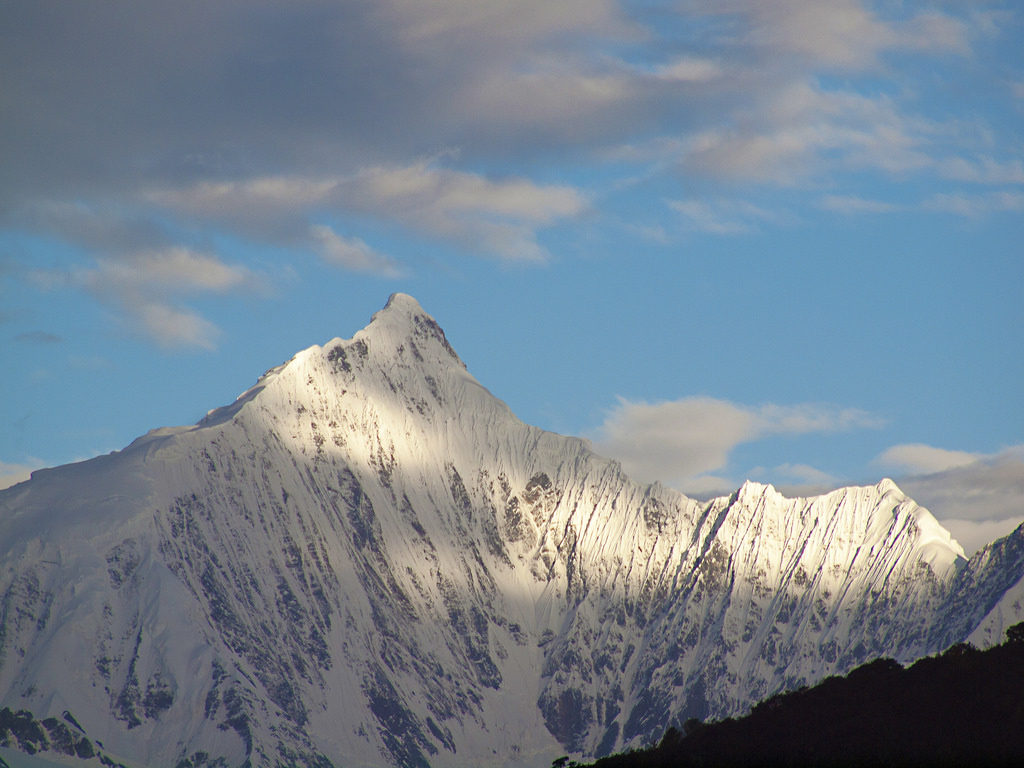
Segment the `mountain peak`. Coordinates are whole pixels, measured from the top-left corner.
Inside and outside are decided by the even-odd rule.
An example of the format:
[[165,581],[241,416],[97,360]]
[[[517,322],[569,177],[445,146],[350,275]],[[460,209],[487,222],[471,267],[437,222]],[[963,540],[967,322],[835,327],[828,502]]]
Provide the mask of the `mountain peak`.
[[747,479],[735,493],[736,502],[754,504],[757,500],[762,498],[766,499],[785,498],[770,484],[765,484]]
[[422,307],[415,298],[407,294],[399,292],[396,292],[390,295],[384,307],[380,312],[403,313],[410,317],[417,313],[424,314]]
[[[361,366],[372,357],[371,370],[394,373],[396,365],[407,368],[410,361],[435,372],[454,363],[464,372],[466,367],[448,342],[443,331],[434,319],[424,311],[416,299],[404,293],[393,293],[383,308],[374,313],[369,324],[349,339],[336,337],[321,347],[315,345],[299,352],[287,362],[270,369],[250,388],[244,392],[231,404],[211,410],[198,424],[202,427],[213,426],[231,420],[244,406],[258,397],[264,389],[283,374],[285,379],[307,381],[312,359],[325,358],[331,371],[351,373],[353,365]],[[365,381],[375,378],[375,374],[365,371],[361,374]],[[385,374],[389,388],[395,383]]]
[[384,307],[372,315],[370,326],[386,326],[398,329],[405,328],[411,332],[425,318],[433,320],[423,309],[415,298],[407,294],[395,292],[389,297]]
[[[441,361],[448,362],[455,361],[462,369],[466,367],[450,344],[437,321],[423,309],[416,299],[404,293],[393,293],[384,307],[373,315],[369,325],[353,337],[352,343],[369,342],[371,347],[400,355],[409,346],[413,351],[414,357],[422,362],[422,353],[433,347]],[[327,346],[333,346],[339,339]]]
[[901,495],[905,495],[903,492],[891,478],[886,477],[879,481],[876,485],[877,490],[882,494],[891,493],[895,493]]

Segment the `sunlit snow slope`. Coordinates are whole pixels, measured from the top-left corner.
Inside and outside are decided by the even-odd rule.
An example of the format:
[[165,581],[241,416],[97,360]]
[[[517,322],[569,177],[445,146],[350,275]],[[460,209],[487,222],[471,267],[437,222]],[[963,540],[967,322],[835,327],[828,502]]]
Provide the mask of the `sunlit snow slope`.
[[0,706],[30,710],[39,720],[68,712],[109,755],[133,765],[209,765],[422,766],[543,765],[561,753],[599,755],[648,743],[684,719],[732,716],[777,690],[809,683],[883,654],[907,661],[970,637],[981,643],[1001,641],[1001,626],[1021,619],[1024,529],[967,560],[946,531],[890,481],[810,499],[785,499],[769,486],[747,483],[730,497],[699,504],[668,488],[638,485],[580,441],[526,426],[469,374],[436,323],[409,296],[395,295],[364,331],[305,351],[266,374],[233,405],[213,411],[195,427],[155,430],[119,453],[34,474],[32,480],[0,493]]

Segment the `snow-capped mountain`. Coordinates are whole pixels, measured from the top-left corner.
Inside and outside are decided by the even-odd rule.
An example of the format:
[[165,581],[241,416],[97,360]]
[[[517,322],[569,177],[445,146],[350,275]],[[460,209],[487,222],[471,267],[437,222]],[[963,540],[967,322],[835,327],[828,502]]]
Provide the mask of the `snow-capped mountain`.
[[786,499],[769,486],[747,483],[730,497],[700,503],[659,485],[641,486],[578,440],[524,425],[469,374],[435,321],[409,296],[396,294],[362,332],[307,349],[265,375],[232,405],[212,411],[196,426],[155,430],[118,453],[34,474],[31,480],[0,493],[0,706],[72,723],[113,760],[144,766],[421,766],[544,765],[560,753],[599,755],[652,742],[672,723],[739,714],[767,695],[844,671],[881,654],[908,661],[968,638],[982,645],[1001,641],[1003,626],[1023,619],[1024,527],[965,561],[961,548],[933,518],[889,481],[808,499]]

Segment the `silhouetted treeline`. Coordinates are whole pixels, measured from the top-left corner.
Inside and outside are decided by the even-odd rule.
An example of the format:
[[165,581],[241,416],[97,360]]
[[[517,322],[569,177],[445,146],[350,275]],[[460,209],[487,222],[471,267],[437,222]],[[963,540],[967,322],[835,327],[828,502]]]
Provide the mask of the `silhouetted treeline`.
[[703,766],[1024,766],[1024,622],[1008,629],[1006,643],[981,652],[969,644],[955,645],[939,656],[924,658],[905,669],[893,660],[881,659],[851,671],[847,676],[828,678],[815,686],[777,695],[759,704],[746,717],[707,724],[687,721],[683,733],[671,728],[657,748],[599,759],[593,768],[675,768]]

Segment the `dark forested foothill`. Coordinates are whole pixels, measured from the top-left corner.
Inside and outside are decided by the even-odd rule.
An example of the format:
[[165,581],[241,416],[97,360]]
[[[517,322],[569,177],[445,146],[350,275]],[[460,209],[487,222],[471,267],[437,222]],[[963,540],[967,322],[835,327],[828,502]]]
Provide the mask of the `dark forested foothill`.
[[690,719],[682,731],[671,728],[657,748],[599,759],[593,768],[677,768],[699,766],[1024,766],[1024,622],[1009,628],[1004,644],[982,651],[968,644],[956,644],[940,655],[924,658],[906,668],[891,659],[879,659],[852,671],[844,677],[829,678],[814,687],[779,694],[755,706],[748,716],[705,724]]

